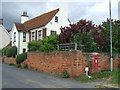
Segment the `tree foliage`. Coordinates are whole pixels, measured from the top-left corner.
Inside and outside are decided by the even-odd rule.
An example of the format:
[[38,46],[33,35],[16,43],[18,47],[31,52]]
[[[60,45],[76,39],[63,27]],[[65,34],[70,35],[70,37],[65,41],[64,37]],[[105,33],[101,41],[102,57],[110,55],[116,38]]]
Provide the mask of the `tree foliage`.
[[49,52],[57,50],[57,48],[56,47],[59,42],[58,40],[58,36],[55,34],[48,36],[43,39],[44,40],[36,41],[32,41],[28,43],[29,52],[30,51],[36,51]]
[[[113,44],[112,42],[113,46],[113,53],[118,52],[120,52],[120,20],[112,20],[112,40]],[[108,19],[102,23],[102,25],[104,29],[105,33],[103,34],[107,37],[108,43],[107,48],[108,46],[108,52],[110,49],[110,20]]]
[[61,34],[59,35],[59,39],[61,43],[68,43],[73,42],[80,43],[84,45],[85,45],[91,49],[90,51],[94,51],[93,50],[95,51],[95,48],[105,48],[108,43],[107,39],[104,34],[104,30],[102,26],[98,25],[100,26],[98,26],[92,23],[92,21],[83,20],[83,19],[81,20],[75,24],[72,24],[68,27],[61,28]]

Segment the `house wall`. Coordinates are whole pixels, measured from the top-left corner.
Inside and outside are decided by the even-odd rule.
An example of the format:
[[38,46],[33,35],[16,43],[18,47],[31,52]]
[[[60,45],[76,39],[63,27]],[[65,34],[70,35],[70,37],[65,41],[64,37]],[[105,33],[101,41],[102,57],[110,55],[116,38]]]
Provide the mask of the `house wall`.
[[120,0],[118,3],[118,20],[120,20]]
[[[59,11],[53,18],[46,26],[47,30],[47,36],[49,36],[51,31],[52,30],[57,32],[57,34],[60,34],[61,32],[60,27],[61,29],[61,25],[62,27],[69,26],[70,22],[69,24],[68,17],[64,16],[64,12],[63,14],[62,11]],[[55,17],[58,16],[58,22],[55,22]],[[60,8],[60,10],[61,10],[61,9]]]
[[1,49],[6,46],[10,43],[10,35],[7,31],[3,26],[1,23],[0,28],[0,49]]
[[[19,34],[18,30],[17,30],[15,25],[14,24],[11,32],[12,40],[12,46],[16,46],[17,48],[17,54],[19,54],[19,41],[20,37],[19,39]],[[16,42],[14,42],[14,32],[16,32]]]
[[23,32],[19,32],[20,34],[20,49],[19,54],[23,53],[23,49],[26,49],[26,53],[28,50],[28,46],[29,38],[29,34],[30,33],[26,32],[26,42],[23,42]]
[[[37,30],[37,41],[38,39],[38,31],[42,30],[42,29],[46,27],[39,27],[41,28],[36,28],[32,30],[30,30],[31,34],[31,42],[32,40],[32,32],[36,32]],[[41,40],[42,38],[42,31],[41,33]]]

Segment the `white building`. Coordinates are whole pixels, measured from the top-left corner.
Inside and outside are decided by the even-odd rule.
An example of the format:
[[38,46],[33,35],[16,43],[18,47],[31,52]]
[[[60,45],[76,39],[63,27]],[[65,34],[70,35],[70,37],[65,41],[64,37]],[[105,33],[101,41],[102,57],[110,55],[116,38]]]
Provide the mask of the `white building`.
[[3,23],[3,21],[4,20],[0,19],[0,50],[4,47],[8,45],[9,44],[11,40],[10,39],[10,35],[8,31],[4,28]]
[[12,46],[17,46],[18,52],[18,54],[25,52],[28,50],[27,45],[28,47],[28,42],[34,40],[41,40],[45,37],[50,35],[54,33],[60,34],[61,30],[60,32],[61,25],[62,27],[67,26],[69,26],[69,23],[67,13],[67,8],[65,7],[61,7],[63,8],[59,8],[49,12],[43,14],[30,20],[29,19],[29,15],[28,17],[27,12],[24,12],[22,16],[21,14],[21,23],[14,23],[12,30]]
[[118,20],[120,20],[120,0],[118,3]]

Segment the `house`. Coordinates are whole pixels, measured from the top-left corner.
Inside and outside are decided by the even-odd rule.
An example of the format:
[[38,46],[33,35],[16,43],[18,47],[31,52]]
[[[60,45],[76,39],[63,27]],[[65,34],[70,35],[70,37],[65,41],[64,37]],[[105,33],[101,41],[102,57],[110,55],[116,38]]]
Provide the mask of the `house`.
[[4,47],[8,45],[10,42],[11,41],[9,32],[7,31],[3,25],[3,19],[0,19],[0,50]]
[[23,12],[23,15],[21,15],[21,23],[14,23],[13,26],[11,33],[12,33],[12,46],[17,46],[18,51],[17,54],[24,53],[22,52],[27,52],[28,50],[27,45],[28,47],[28,42],[29,42],[33,40],[41,40],[45,37],[51,35],[55,33],[58,34],[60,34],[61,31],[60,30],[61,27],[68,26],[70,23],[68,19],[67,13],[67,9],[65,7],[61,7],[61,8],[56,9],[43,14],[34,18],[29,20],[29,15],[28,17],[27,12]]
[[118,3],[118,20],[120,20],[120,0]]

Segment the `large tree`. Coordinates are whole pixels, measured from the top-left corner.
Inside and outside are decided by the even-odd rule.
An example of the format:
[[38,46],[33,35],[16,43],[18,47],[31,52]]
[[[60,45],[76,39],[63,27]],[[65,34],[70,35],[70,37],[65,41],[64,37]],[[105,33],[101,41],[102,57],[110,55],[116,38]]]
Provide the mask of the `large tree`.
[[74,42],[79,43],[85,45],[91,49],[90,51],[96,50],[92,48],[101,48],[101,49],[106,47],[108,43],[108,42],[104,34],[105,33],[103,28],[102,26],[98,26],[92,23],[92,21],[83,20],[83,19],[81,20],[75,24],[72,24],[68,27],[61,28],[61,34],[59,35],[59,39],[61,42],[62,43],[67,43]]
[[[113,46],[113,53],[120,52],[120,20],[111,20],[112,22],[112,38],[113,44],[112,42]],[[104,33],[107,38],[107,39],[109,42],[108,47],[107,45],[109,51],[110,49],[110,20],[108,19],[102,23],[102,27],[104,28],[105,33]]]

